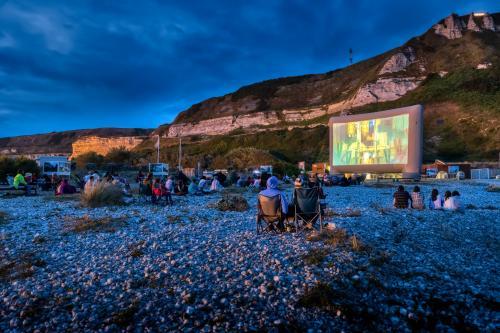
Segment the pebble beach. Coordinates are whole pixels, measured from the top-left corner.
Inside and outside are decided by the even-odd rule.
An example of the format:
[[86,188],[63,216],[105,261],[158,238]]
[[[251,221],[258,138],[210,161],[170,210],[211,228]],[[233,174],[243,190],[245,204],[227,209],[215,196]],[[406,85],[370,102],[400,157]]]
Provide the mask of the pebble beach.
[[[54,198],[52,194],[32,197],[0,198],[0,267],[0,332],[61,332],[65,331],[138,332],[242,332],[268,331],[272,332],[395,331],[477,331],[494,332],[500,330],[500,210],[500,192],[487,192],[487,182],[433,180],[418,183],[427,200],[432,188],[460,191],[463,210],[458,212],[422,210],[398,210],[391,208],[392,196],[397,183],[372,183],[358,186],[325,188],[328,210],[326,219],[337,238],[324,240],[313,231],[255,234],[256,192],[239,191],[249,202],[249,210],[241,212],[216,210],[213,205],[222,195],[174,197],[174,206],[155,206],[135,199],[130,205],[84,209],[74,197]],[[79,229],[79,224],[94,220],[105,221],[106,227]],[[293,189],[284,187],[289,198]],[[414,184],[404,184],[409,192]]]

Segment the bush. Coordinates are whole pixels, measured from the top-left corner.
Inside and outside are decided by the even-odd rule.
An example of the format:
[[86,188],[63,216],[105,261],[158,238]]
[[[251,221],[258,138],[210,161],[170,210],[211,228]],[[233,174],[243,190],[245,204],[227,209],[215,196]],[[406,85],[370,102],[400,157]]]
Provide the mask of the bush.
[[104,156],[100,155],[95,152],[89,152],[80,155],[75,158],[77,168],[81,169],[85,169],[89,164],[94,165],[97,169],[101,166],[104,161]]
[[95,219],[91,218],[87,215],[82,216],[84,217],[78,218],[66,218],[65,229],[66,231],[71,232],[80,233],[93,231],[94,232],[115,232],[119,228],[126,226],[127,222],[125,217],[117,218],[108,217],[96,218]]
[[25,172],[29,172],[35,174],[39,174],[39,169],[36,161],[23,157],[15,159],[4,156],[0,156],[0,181],[6,181],[6,178],[9,174],[13,176],[17,173],[17,170],[21,169]]
[[92,208],[106,206],[121,205],[125,205],[123,193],[120,187],[116,185],[102,182],[96,186],[93,190],[84,192],[81,197],[81,202],[83,206]]
[[240,211],[238,212],[246,211],[248,208],[248,203],[246,199],[242,196],[240,195],[229,195],[225,196],[220,200],[216,203],[216,208],[221,211]]
[[133,159],[133,153],[123,147],[119,147],[121,148],[114,148],[109,151],[105,158],[108,163],[123,164],[130,164]]

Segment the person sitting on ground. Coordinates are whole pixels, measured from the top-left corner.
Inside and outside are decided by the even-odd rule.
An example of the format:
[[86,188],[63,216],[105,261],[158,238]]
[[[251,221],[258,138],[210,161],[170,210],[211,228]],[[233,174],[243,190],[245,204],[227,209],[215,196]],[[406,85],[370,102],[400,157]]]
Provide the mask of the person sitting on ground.
[[183,180],[179,179],[175,188],[174,194],[180,196],[186,195],[188,192],[188,188],[186,184],[185,184]]
[[89,170],[87,174],[87,175],[84,176],[84,180],[85,184],[87,183],[92,175],[92,171]]
[[261,189],[265,189],[267,186],[267,180],[272,176],[266,172],[262,172],[260,178],[260,187]]
[[339,182],[339,185],[343,187],[345,187],[349,186],[349,182],[345,175],[343,175]]
[[200,191],[205,192],[207,191],[206,186],[207,188],[207,181],[205,176],[202,176],[200,179],[199,183],[198,184],[198,188]]
[[444,203],[443,208],[447,210],[453,210],[453,211],[461,209],[460,199],[459,197],[460,195],[458,191],[452,191],[454,192],[446,191],[445,194],[445,199]]
[[139,171],[136,177],[136,182],[139,183],[144,179],[144,175],[142,171],[143,170],[139,170]]
[[406,192],[404,188],[402,185],[398,185],[398,190],[394,193],[393,198],[394,198],[393,203],[394,207],[400,209],[405,209],[409,207],[409,201],[411,201],[411,197],[407,191]]
[[72,194],[76,193],[76,189],[74,186],[70,185],[67,179],[62,179],[62,180],[58,187],[57,188],[55,195]]
[[23,170],[18,170],[16,175],[13,180],[13,185],[15,189],[18,189],[20,185],[28,186],[28,184],[26,181],[24,176],[23,175]]
[[443,199],[439,193],[437,189],[432,189],[431,193],[431,197],[429,199],[429,209],[442,209],[443,207]]
[[23,175],[23,170],[18,170],[16,175],[13,180],[13,186],[16,190],[20,188],[19,187],[21,184],[24,188],[25,195],[29,195],[30,193],[30,186],[26,181]]
[[253,183],[251,186],[256,188],[260,188],[261,180],[258,176],[254,178]]
[[188,193],[191,195],[199,195],[203,194],[200,190],[197,184],[196,183],[196,178],[194,177],[192,177],[191,182],[188,188]]
[[[268,197],[273,197],[277,195],[280,195],[281,206],[283,215],[284,218],[287,215],[288,211],[288,204],[286,196],[282,191],[278,189],[278,178],[274,176],[271,176],[271,177],[267,179],[266,185],[266,189],[259,192],[259,195],[262,195]],[[278,228],[282,230],[284,229],[283,221],[279,221]]]
[[247,182],[243,176],[239,176],[239,177],[236,184],[238,188],[239,187],[245,187],[247,186]]
[[91,192],[97,185],[98,183],[95,179],[93,175],[91,175],[88,180],[85,184],[84,188],[84,192],[87,193]]
[[222,190],[223,188],[220,182],[219,181],[218,176],[214,176],[214,177],[211,184],[210,189],[211,192],[216,192]]
[[411,195],[412,208],[421,210],[425,208],[424,199],[424,197],[420,190],[419,186],[415,186]]

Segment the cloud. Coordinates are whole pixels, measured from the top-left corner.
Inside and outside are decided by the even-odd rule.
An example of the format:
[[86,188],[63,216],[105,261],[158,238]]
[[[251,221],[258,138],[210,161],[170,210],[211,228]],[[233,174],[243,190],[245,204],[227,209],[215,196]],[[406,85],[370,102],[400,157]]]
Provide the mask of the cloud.
[[[16,112],[2,115],[4,121],[0,130],[0,136],[69,129],[107,126],[124,127],[153,127],[172,120],[178,112],[203,99],[227,93],[245,84],[276,77],[324,72],[348,65],[348,49],[353,48],[355,61],[370,57],[402,44],[411,37],[422,33],[438,20],[453,11],[463,13],[475,6],[482,10],[497,11],[500,6],[482,1],[421,1],[417,2],[317,0],[234,1],[228,0],[191,2],[146,0],[141,1],[55,0],[20,0],[0,2],[0,109]],[[19,116],[24,120],[21,128],[12,120]]]

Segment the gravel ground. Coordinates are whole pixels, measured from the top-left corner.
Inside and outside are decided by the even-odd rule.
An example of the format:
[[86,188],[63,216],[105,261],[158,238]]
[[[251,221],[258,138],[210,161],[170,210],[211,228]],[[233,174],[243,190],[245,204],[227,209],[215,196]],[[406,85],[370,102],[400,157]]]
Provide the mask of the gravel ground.
[[[426,196],[434,186],[441,191],[457,189],[466,208],[463,212],[396,210],[391,208],[393,185],[326,188],[328,206],[335,212],[329,219],[340,230],[345,229],[348,235],[339,244],[326,241],[312,241],[309,233],[255,234],[255,193],[245,192],[251,208],[245,212],[221,212],[208,205],[220,196],[174,198],[175,207],[161,207],[137,202],[125,207],[81,208],[77,201],[46,196],[0,199],[0,211],[7,214],[4,219],[0,213],[0,332],[117,331],[207,331],[374,331],[496,331],[500,330],[499,283],[500,234],[499,225],[500,193],[487,192],[485,183],[444,181],[419,183]],[[73,231],[73,222],[82,218],[90,220],[111,217],[105,230]]]

